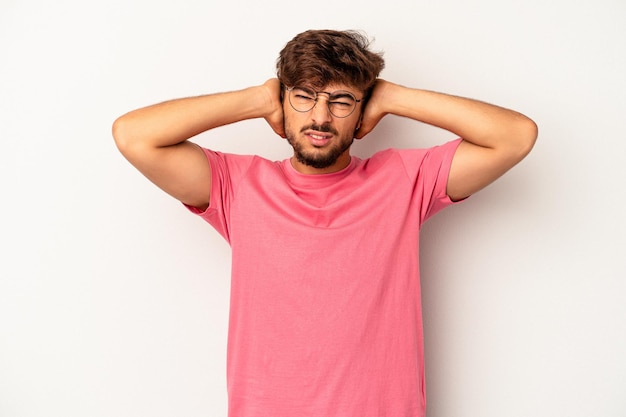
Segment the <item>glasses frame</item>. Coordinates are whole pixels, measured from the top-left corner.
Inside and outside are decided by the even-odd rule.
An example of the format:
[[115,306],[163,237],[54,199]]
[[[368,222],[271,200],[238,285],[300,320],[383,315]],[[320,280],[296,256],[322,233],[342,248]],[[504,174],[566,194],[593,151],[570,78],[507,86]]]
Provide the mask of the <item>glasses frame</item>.
[[[312,110],[317,105],[320,94],[324,94],[328,95],[328,99],[326,102],[329,111],[334,117],[339,118],[347,118],[353,114],[357,106],[357,104],[363,101],[363,99],[357,99],[354,94],[346,90],[336,90],[331,92],[323,91],[315,91],[315,90],[299,86],[294,86],[290,87],[284,87],[288,93],[288,100],[291,107],[296,111],[300,113],[306,113]],[[351,97],[354,99],[355,103],[351,111],[347,115],[343,116],[338,116],[334,114],[331,108],[331,104],[330,97],[337,94],[341,93]],[[300,89],[312,92],[314,95],[313,104],[310,109],[306,110],[300,110],[296,108],[292,102],[291,98],[291,94],[294,89]]]

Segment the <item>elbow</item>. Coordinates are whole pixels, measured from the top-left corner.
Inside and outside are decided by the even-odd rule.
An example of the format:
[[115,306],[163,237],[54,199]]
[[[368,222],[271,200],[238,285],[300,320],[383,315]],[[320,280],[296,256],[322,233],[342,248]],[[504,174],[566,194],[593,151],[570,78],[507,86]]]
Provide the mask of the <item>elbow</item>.
[[539,133],[538,125],[531,119],[527,118],[527,125],[525,129],[526,133],[526,154],[528,154],[533,148],[535,144],[538,137],[538,131]]
[[522,116],[521,119],[516,127],[514,137],[516,138],[515,142],[516,146],[515,147],[517,155],[520,160],[527,156],[533,148],[536,142],[538,135],[538,127],[535,122],[526,116]]
[[129,128],[125,116],[121,116],[113,122],[112,129],[112,135],[115,143],[119,151],[123,154],[128,150],[130,142],[129,135]]

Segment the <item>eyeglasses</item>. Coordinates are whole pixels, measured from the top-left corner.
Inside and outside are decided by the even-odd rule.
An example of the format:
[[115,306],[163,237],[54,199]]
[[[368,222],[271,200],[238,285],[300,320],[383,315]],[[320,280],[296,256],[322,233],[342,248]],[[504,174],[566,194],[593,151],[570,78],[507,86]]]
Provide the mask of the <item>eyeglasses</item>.
[[321,91],[320,93],[304,87],[290,87],[285,89],[289,92],[289,102],[293,109],[302,113],[307,112],[313,109],[317,103],[320,94],[324,94],[328,95],[327,103],[330,113],[337,118],[344,118],[350,116],[356,108],[357,103],[363,100],[357,100],[353,94],[347,91],[341,90],[330,92]]

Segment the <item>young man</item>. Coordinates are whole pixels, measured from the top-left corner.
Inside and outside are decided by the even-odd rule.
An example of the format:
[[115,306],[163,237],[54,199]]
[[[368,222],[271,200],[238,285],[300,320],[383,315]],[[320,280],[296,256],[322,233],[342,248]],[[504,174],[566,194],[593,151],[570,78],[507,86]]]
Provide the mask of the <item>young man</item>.
[[[152,181],[214,226],[232,246],[232,280],[228,356],[229,416],[236,417],[424,416],[425,408],[422,324],[419,279],[418,246],[420,224],[439,210],[480,190],[518,163],[532,148],[538,132],[535,123],[516,112],[473,100],[405,87],[377,78],[384,65],[381,55],[369,51],[367,39],[357,33],[321,30],[300,33],[282,49],[277,66],[278,79],[238,91],[170,101],[130,112],[114,122],[114,138],[123,155]],[[199,147],[187,140],[208,129],[260,116],[293,147],[293,158],[273,163],[260,157],[226,154]],[[363,161],[350,155],[352,140],[366,136],[386,114],[395,114],[446,129],[462,138],[431,149],[384,150]]]

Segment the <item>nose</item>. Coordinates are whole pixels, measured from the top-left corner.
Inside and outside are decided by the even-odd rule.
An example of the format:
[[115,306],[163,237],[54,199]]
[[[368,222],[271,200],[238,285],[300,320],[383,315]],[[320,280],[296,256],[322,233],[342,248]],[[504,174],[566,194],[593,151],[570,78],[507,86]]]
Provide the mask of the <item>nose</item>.
[[318,94],[316,102],[311,112],[312,119],[315,123],[320,125],[331,121],[332,115],[330,112],[328,100],[329,98],[324,95],[320,95]]

